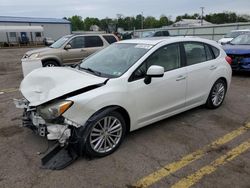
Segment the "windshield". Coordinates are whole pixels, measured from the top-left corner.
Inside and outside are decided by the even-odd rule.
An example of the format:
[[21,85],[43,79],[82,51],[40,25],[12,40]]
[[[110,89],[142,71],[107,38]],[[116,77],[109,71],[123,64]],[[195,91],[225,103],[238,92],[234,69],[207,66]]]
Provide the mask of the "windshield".
[[120,76],[124,73],[143,56],[152,46],[143,44],[114,43],[110,46],[89,57],[80,64],[79,68],[90,72],[99,76],[111,78],[119,77]]
[[246,33],[246,31],[234,31],[229,33],[224,37],[227,38],[235,38],[240,35]]
[[69,36],[65,37],[67,36],[63,37],[59,39],[50,46],[52,48],[59,48],[71,37]]
[[248,34],[243,34],[245,35],[241,35],[232,40],[230,43],[236,45],[250,45],[250,35]]

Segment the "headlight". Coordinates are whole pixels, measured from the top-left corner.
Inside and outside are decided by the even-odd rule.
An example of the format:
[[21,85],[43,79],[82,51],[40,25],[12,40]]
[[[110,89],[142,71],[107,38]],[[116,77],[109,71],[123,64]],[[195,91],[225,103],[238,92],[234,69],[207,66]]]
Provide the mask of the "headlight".
[[69,101],[65,100],[66,101],[61,101],[47,105],[48,106],[42,106],[38,107],[37,112],[38,110],[39,115],[40,115],[45,119],[54,119],[60,116],[65,112],[73,105],[73,101]]
[[29,57],[29,58],[34,59],[38,57],[39,55],[39,53],[33,53],[35,54],[31,54]]

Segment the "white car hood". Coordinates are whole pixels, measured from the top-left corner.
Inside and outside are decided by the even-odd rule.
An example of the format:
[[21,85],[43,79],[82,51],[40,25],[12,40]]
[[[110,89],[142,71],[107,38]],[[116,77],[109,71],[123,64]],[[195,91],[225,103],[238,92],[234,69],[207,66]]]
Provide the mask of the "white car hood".
[[20,86],[20,90],[24,97],[30,102],[29,106],[37,106],[47,102],[75,91],[86,88],[86,87],[95,85],[102,84],[108,79],[106,78],[98,77],[94,75],[81,71],[72,68],[54,67],[43,68],[37,69],[33,71],[24,78]]

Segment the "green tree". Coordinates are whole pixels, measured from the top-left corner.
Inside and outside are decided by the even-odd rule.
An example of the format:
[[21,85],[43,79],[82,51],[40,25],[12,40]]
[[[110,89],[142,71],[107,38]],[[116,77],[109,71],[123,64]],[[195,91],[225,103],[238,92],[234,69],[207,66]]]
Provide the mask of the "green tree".
[[92,18],[88,17],[84,19],[84,29],[87,31],[89,31],[91,26],[94,25],[95,25],[99,26],[100,24],[100,22],[98,18]]
[[81,16],[75,15],[67,19],[71,22],[72,26],[72,30],[75,31],[80,30],[84,30],[84,23]]

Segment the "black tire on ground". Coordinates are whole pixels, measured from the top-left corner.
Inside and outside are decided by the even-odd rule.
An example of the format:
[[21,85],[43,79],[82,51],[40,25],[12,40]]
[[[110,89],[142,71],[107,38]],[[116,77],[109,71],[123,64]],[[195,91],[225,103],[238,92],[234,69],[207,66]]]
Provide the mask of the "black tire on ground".
[[221,106],[225,98],[226,93],[227,89],[227,87],[226,83],[223,79],[219,79],[214,83],[213,87],[212,87],[206,103],[206,107],[210,109],[215,109]]
[[[83,146],[80,142],[80,146],[85,148],[80,148],[81,151],[85,151],[85,154],[90,157],[104,157],[111,154],[112,153],[118,149],[124,139],[126,132],[126,128],[125,121],[122,115],[119,113],[115,111],[114,111],[109,112],[109,113],[101,115],[98,117],[87,126],[90,126],[89,129],[86,141],[86,142]],[[93,142],[93,140],[97,139],[97,138],[101,136],[96,136],[96,138],[93,135],[97,134],[99,132],[93,131],[97,129],[98,129],[98,123],[104,123],[106,117],[107,118],[111,118],[110,120],[106,120],[111,123],[109,123],[110,131],[112,127],[112,117],[113,119],[113,124],[115,119],[116,119],[116,124],[113,125],[113,128],[117,126],[121,129],[121,132],[117,133],[120,137],[117,141],[115,136],[114,138],[113,136],[112,140],[107,139],[103,144],[104,148],[106,148],[110,146],[105,147],[105,142],[108,146],[108,144],[111,144],[111,142],[116,140],[117,142],[107,151],[105,150],[101,152],[98,152],[92,147],[97,146]],[[117,128],[115,129],[112,130],[115,131],[119,129]],[[119,123],[122,126],[118,126]],[[101,127],[99,127],[100,129],[98,130],[101,130]],[[104,133],[99,133],[102,134],[106,134]]]
[[43,63],[43,67],[52,67],[59,66],[57,62],[55,61],[47,61]]

